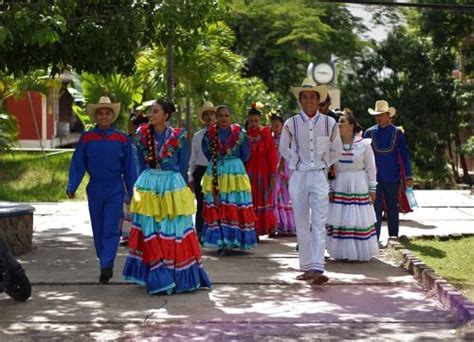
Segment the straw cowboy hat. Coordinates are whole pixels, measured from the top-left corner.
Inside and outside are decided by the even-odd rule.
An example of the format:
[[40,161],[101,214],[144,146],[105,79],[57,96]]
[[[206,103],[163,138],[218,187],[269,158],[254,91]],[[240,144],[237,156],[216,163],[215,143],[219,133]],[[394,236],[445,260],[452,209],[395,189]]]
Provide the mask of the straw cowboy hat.
[[396,109],[393,107],[389,107],[389,105],[387,101],[383,100],[379,100],[375,102],[375,107],[374,109],[370,108],[368,109],[368,113],[371,115],[379,115],[385,113],[389,113],[390,117],[394,117],[396,113]]
[[302,83],[303,84],[299,87],[292,87],[291,90],[294,95],[298,99],[301,92],[306,91],[313,91],[319,94],[319,101],[322,102],[326,100],[328,92],[327,86],[323,85],[318,85],[310,78],[305,78]]
[[216,108],[212,102],[210,101],[205,101],[202,107],[199,109],[198,113],[198,117],[200,121],[204,123],[203,116],[202,118],[203,113],[207,111],[211,111],[216,112]]
[[96,121],[95,114],[96,110],[100,109],[101,108],[108,108],[112,110],[114,114],[113,122],[117,119],[120,111],[120,103],[112,103],[110,98],[107,96],[103,96],[99,99],[98,103],[92,104],[87,104],[86,109],[86,111],[89,116],[94,123]]

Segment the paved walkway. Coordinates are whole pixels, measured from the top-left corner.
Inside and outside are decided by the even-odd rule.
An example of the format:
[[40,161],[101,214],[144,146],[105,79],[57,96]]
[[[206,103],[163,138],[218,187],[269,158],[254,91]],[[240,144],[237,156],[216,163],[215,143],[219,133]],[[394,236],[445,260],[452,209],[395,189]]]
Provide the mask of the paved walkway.
[[[454,339],[458,318],[424,291],[414,279],[402,269],[390,263],[383,254],[369,263],[357,264],[338,263],[328,260],[327,267],[330,282],[323,286],[311,286],[295,280],[298,264],[294,238],[264,239],[254,252],[234,252],[232,256],[218,257],[214,251],[204,251],[204,264],[214,285],[212,290],[200,290],[189,294],[148,296],[143,288],[121,281],[120,275],[127,249],[120,247],[112,285],[98,286],[97,263],[94,255],[86,202],[65,202],[60,204],[35,204],[35,250],[20,257],[34,286],[32,298],[25,303],[18,303],[0,294],[0,341],[47,338],[89,340],[144,338],[171,340],[187,339],[206,340],[247,340],[338,339],[411,340],[425,339],[434,340]],[[418,191],[417,196],[421,209],[402,217],[401,234],[411,235],[474,232],[474,198],[466,191]]]

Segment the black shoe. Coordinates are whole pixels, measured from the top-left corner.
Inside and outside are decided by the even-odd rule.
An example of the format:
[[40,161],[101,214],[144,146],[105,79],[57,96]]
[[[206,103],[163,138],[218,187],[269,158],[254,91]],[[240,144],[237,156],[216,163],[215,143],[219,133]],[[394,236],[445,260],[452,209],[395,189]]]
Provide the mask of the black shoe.
[[100,275],[99,280],[100,283],[105,284],[109,283],[109,281],[113,276],[113,267],[104,267],[106,268],[102,268],[101,271]]
[[220,248],[222,249],[218,249],[217,252],[219,256],[225,256],[227,253],[226,248]]

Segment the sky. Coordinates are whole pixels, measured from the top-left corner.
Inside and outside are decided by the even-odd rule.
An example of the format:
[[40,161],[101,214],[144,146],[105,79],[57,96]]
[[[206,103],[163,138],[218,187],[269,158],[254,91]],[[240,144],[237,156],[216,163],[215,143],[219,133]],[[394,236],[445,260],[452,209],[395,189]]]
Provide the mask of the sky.
[[390,29],[380,25],[375,25],[371,23],[372,14],[364,9],[365,7],[364,5],[354,4],[348,4],[347,6],[353,15],[364,19],[364,23],[369,29],[369,31],[363,35],[364,38],[369,39],[374,39],[379,42],[385,39]]

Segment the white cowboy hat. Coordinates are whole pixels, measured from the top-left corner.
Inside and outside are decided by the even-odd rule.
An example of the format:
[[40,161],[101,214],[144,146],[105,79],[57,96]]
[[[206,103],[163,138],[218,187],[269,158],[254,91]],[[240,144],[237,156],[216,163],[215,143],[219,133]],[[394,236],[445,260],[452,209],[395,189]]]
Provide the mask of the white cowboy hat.
[[204,121],[202,117],[203,113],[207,111],[212,111],[216,112],[216,108],[217,109],[211,101],[205,101],[203,105],[199,110],[198,113],[198,117],[201,122],[205,122]]
[[291,90],[294,95],[298,99],[301,92],[306,91],[311,91],[315,92],[319,94],[319,101],[322,102],[326,100],[328,92],[327,86],[323,85],[318,85],[310,78],[305,78],[302,83],[303,84],[299,87],[292,87]]
[[396,113],[396,109],[393,107],[389,107],[389,105],[387,101],[383,100],[379,100],[375,102],[375,107],[374,109],[370,108],[368,109],[368,113],[371,115],[379,115],[385,113],[389,113],[390,117],[394,117]]
[[95,113],[97,109],[104,108],[108,108],[112,110],[114,114],[113,122],[117,119],[120,111],[120,103],[112,103],[110,98],[107,96],[103,96],[99,99],[98,103],[92,104],[87,104],[86,109],[86,111],[89,116],[93,122],[96,122]]

